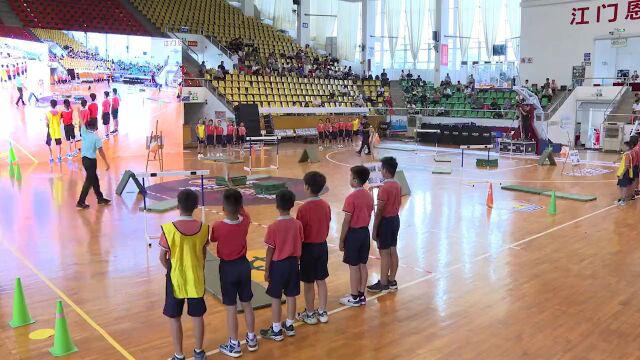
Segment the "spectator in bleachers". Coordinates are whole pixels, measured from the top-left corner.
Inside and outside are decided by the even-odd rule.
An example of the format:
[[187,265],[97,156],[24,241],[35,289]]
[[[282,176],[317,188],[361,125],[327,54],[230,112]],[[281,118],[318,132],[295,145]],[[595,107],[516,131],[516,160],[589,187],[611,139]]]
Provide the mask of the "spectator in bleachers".
[[553,92],[551,88],[550,83],[547,87],[545,83],[545,85],[541,98],[544,99],[545,99],[546,97],[547,101],[551,101],[551,100],[553,96]]
[[456,86],[456,92],[465,92],[465,88],[463,84],[458,80]]
[[637,71],[638,70],[634,70],[634,71],[631,77],[631,81],[634,82],[638,82],[640,80],[640,76]]
[[542,88],[544,90],[551,87],[550,79],[548,78],[546,78]]
[[496,110],[501,110],[496,98],[492,98],[492,100],[490,104],[490,109],[494,111],[492,115],[493,118],[503,118],[503,113]]
[[205,63],[205,61],[203,60],[200,65],[199,69],[200,77],[204,77],[207,70]]
[[224,64],[224,61],[220,61],[222,62],[218,65],[218,70],[220,70],[225,76],[228,72]]
[[413,79],[413,75],[409,69],[406,75],[406,78],[409,79]]
[[558,88],[558,86],[554,78],[553,80],[552,78],[550,86],[553,93],[554,95],[557,92]]
[[452,81],[450,76],[448,72],[445,77],[444,83],[447,85],[452,85]]
[[531,90],[531,85],[530,87],[529,81],[530,80],[526,79],[524,84],[523,85],[524,88]]
[[406,78],[406,74],[405,76],[404,70],[401,70],[400,78],[401,80],[405,80]]
[[475,79],[473,75],[474,74],[470,74],[467,80],[467,84],[473,91],[475,88]]
[[384,96],[385,89],[384,89],[383,85],[380,85],[377,90],[377,97],[380,97]]

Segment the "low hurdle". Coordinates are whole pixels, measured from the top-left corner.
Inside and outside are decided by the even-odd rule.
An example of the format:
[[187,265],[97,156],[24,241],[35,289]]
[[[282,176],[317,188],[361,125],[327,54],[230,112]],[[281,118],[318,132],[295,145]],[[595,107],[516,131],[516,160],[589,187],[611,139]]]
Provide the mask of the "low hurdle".
[[480,149],[487,150],[487,162],[490,161],[490,151],[493,147],[494,146],[490,144],[488,145],[460,145],[461,152],[462,154],[461,167],[464,167],[464,151],[467,150],[476,149]]
[[[244,168],[245,170],[250,172],[256,170],[279,169],[279,140],[282,138],[279,136],[262,136],[260,137],[246,137],[246,144],[248,144],[249,150],[249,166]],[[254,168],[252,160],[254,150],[264,149],[264,144],[275,144],[276,148],[275,161],[275,165],[271,165],[268,167]]]
[[201,194],[202,216],[202,220],[204,224],[204,208],[205,204],[204,195],[204,176],[210,174],[210,170],[189,170],[185,171],[174,171],[152,172],[139,172],[134,174],[138,179],[142,179],[142,186],[146,190],[142,192],[145,236],[147,240],[147,245],[151,248],[151,239],[159,239],[161,235],[149,235],[148,231],[147,216],[147,201],[146,178],[167,177],[190,176],[200,176],[201,184],[200,183]]
[[[419,144],[419,136],[417,136],[421,133],[435,133],[439,134],[441,131],[437,129],[419,129],[417,128],[413,131],[415,131],[415,140],[416,148]],[[437,153],[438,145],[437,136],[436,138],[435,145],[436,149],[436,153]]]

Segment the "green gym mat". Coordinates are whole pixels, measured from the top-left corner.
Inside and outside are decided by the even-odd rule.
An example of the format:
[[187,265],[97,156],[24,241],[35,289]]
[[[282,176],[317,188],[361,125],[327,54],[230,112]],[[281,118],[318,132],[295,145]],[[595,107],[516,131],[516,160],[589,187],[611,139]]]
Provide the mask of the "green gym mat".
[[221,186],[242,186],[246,185],[247,181],[247,177],[246,176],[242,176],[230,177],[228,179],[222,176],[217,176],[215,177],[216,185]]
[[[151,202],[147,201],[147,212],[154,212],[159,213],[168,211],[173,210],[177,208],[177,199],[169,199],[167,200]],[[144,210],[144,207],[140,205],[139,210],[142,211]]]
[[432,170],[432,174],[451,174],[452,172],[451,168],[443,167],[436,167]]
[[256,182],[252,184],[253,187],[257,195],[275,195],[278,191],[282,190],[287,189],[286,183],[281,181],[264,181],[262,182]]
[[[555,192],[557,198],[572,200],[583,202],[593,201],[597,199],[597,197],[592,195],[575,194],[562,192]],[[549,192],[545,192],[541,194],[541,195],[550,197],[552,192],[550,190]]]
[[505,190],[521,192],[532,194],[540,195],[543,193],[553,191],[549,189],[545,189],[530,187],[518,185],[504,185],[500,187],[502,188],[500,189]]
[[247,177],[247,181],[255,181],[264,179],[272,177],[269,175],[256,174],[254,175],[248,175]]
[[[205,289],[222,302],[221,288],[220,284],[219,267],[220,259],[209,252],[207,252],[207,256],[205,264]],[[253,298],[251,302],[254,309],[258,309],[272,306],[271,305],[271,297],[266,294],[266,288],[259,284],[251,280],[252,291],[253,293]],[[242,312],[242,308],[239,299],[237,304],[238,312]]]

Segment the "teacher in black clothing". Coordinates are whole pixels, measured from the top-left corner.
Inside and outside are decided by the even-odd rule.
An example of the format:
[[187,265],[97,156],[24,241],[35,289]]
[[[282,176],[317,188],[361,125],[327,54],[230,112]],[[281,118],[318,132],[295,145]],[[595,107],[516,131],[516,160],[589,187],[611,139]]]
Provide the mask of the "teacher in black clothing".
[[371,155],[370,138],[371,125],[369,124],[367,116],[363,117],[361,128],[362,126],[362,141],[360,149],[356,152],[360,156],[365,147],[367,148],[367,152],[365,152],[365,155]]

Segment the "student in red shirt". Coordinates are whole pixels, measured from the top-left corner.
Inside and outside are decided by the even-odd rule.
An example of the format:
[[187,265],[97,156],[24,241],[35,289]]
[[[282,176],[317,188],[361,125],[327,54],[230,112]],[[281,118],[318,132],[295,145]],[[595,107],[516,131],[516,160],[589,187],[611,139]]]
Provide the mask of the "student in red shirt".
[[102,103],[102,122],[105,127],[105,137],[108,139],[110,135],[110,115],[111,103],[109,99],[109,95],[110,95],[108,91],[104,91],[104,99]]
[[214,124],[213,119],[209,119],[206,128],[206,144],[207,156],[211,156],[212,154],[212,150],[215,146],[215,128]]
[[[113,119],[114,123],[114,130],[110,132],[112,133],[110,134],[114,134],[118,133],[118,127],[119,123],[118,118],[120,102],[120,98],[115,87],[113,90],[113,97],[111,107],[111,115]],[[109,79],[107,76],[107,80]]]
[[[66,140],[69,144],[69,151],[67,154],[67,158],[70,159],[78,155],[77,146],[75,140],[75,129],[73,123],[73,110],[71,107],[69,99],[64,99],[63,104],[64,108],[61,114],[62,122]],[[73,151],[71,150],[73,146]]]
[[[329,275],[328,268],[328,253],[327,240],[331,218],[331,210],[329,204],[319,196],[326,184],[326,176],[316,171],[312,171],[305,174],[303,180],[305,184],[305,189],[311,196],[297,211],[296,219],[301,222],[304,233],[304,238],[300,260],[300,278],[304,284],[305,310],[296,316],[307,324],[317,324],[318,320],[322,323],[329,322],[328,313],[326,309],[328,293],[326,279]],[[319,306],[316,312],[314,305],[315,295],[314,282],[318,287]]]
[[243,146],[245,142],[246,138],[246,129],[243,122],[241,122],[239,127],[238,128],[238,133],[239,139],[238,141],[241,146]]
[[[215,129],[216,141],[216,148],[221,148],[224,144],[224,128],[223,128],[221,120],[217,120],[217,125]],[[222,154],[217,152],[216,156],[222,156]]]
[[97,123],[98,115],[98,104],[96,103],[96,99],[97,97],[95,93],[91,93],[90,96],[91,102],[88,106],[89,114],[89,118],[91,119],[95,119]]
[[401,194],[402,190],[400,185],[394,178],[398,165],[397,160],[393,157],[385,157],[381,159],[382,168],[381,172],[384,179],[383,183],[378,192],[377,207],[375,213],[373,228],[373,239],[377,244],[381,260],[381,264],[380,279],[373,285],[367,286],[367,290],[374,293],[381,292],[394,291],[398,289],[397,282],[395,278],[398,268],[399,261],[396,247],[400,225],[399,211],[401,204]]
[[340,303],[347,306],[357,307],[366,304],[365,290],[367,282],[368,272],[367,265],[370,247],[370,233],[368,228],[373,208],[373,197],[363,186],[369,180],[370,172],[367,167],[359,165],[351,168],[350,186],[354,189],[346,198],[343,206],[344,218],[340,238],[339,249],[344,252],[343,262],[349,265],[350,277],[350,295],[340,299]]
[[318,145],[320,148],[321,151],[322,149],[322,144],[324,140],[324,124],[321,119],[317,125],[318,141]]
[[345,128],[346,130],[345,124],[343,121],[339,121],[336,125],[338,129],[338,147],[341,148],[343,147],[343,143],[345,142]]
[[[272,327],[260,330],[260,334],[264,338],[272,339],[276,341],[283,341],[285,332],[288,336],[295,336],[294,320],[296,315],[296,298],[300,293],[300,284],[298,262],[301,252],[303,237],[303,228],[301,223],[290,216],[290,211],[295,202],[295,194],[289,190],[280,190],[276,195],[276,205],[280,215],[277,220],[268,227],[265,239],[267,250],[265,264],[265,279],[268,283],[267,293],[272,299],[271,309],[272,313]],[[287,309],[286,321],[280,323],[281,317],[281,298],[284,291],[286,297]]]
[[223,209],[225,216],[224,220],[215,222],[212,226],[212,230],[210,239],[211,243],[217,243],[217,255],[220,259],[219,269],[222,298],[227,311],[227,323],[229,334],[229,341],[219,346],[221,352],[234,358],[242,355],[240,343],[238,339],[237,298],[240,300],[244,313],[247,330],[246,342],[248,349],[252,352],[258,349],[257,337],[255,333],[255,319],[251,300],[253,296],[251,285],[251,266],[246,256],[247,250],[247,236],[251,220],[249,214],[244,210],[242,194],[237,189],[227,189],[223,195]]
[[229,149],[231,149],[234,143],[234,139],[235,127],[233,122],[229,121],[227,124],[226,142],[228,150]]
[[79,113],[80,117],[80,119],[85,126],[88,122],[90,118],[89,110],[87,108],[87,103],[86,99],[83,98],[80,103],[81,105],[81,109]]

